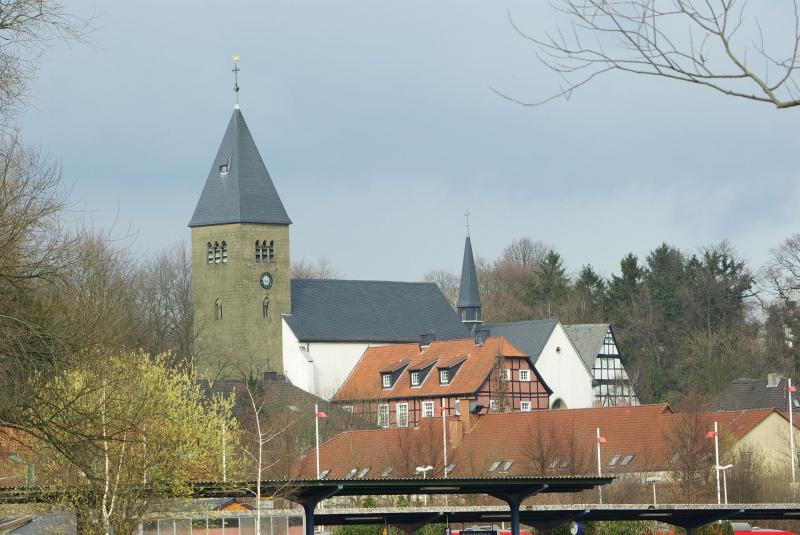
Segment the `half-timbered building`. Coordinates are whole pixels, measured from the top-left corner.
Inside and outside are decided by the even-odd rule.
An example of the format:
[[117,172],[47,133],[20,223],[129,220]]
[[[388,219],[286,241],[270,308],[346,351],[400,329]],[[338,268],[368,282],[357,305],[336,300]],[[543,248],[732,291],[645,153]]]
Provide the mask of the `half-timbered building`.
[[555,409],[568,408],[584,408],[593,406],[592,379],[591,365],[586,365],[561,324],[558,320],[552,319],[525,321],[487,325],[482,325],[481,305],[477,274],[470,237],[466,237],[457,307],[462,323],[473,332],[481,328],[488,331],[490,335],[503,337],[526,354],[537,372],[543,379],[551,390],[550,407]]
[[631,380],[624,367],[611,325],[607,323],[600,324],[584,324],[566,325],[565,329],[584,362],[592,370],[593,378],[593,386],[594,406],[608,407],[630,405],[640,405]]
[[418,427],[423,420],[440,415],[443,409],[446,415],[458,415],[464,411],[477,414],[493,412],[525,412],[547,409],[551,392],[534,367],[528,356],[503,337],[485,337],[485,331],[477,330],[474,338],[438,341],[431,336],[423,336],[419,343],[390,345],[368,348],[340,390],[333,396],[333,401],[356,413],[373,418],[380,427]]

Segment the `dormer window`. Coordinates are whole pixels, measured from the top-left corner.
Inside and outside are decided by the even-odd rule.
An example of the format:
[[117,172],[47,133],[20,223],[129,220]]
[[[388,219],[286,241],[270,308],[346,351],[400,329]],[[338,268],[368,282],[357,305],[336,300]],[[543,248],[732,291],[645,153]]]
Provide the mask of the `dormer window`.
[[392,384],[392,379],[391,374],[382,374],[382,384],[383,388],[391,388]]
[[420,385],[420,374],[418,371],[414,371],[410,373],[410,384],[415,387]]
[[219,172],[220,176],[224,176],[228,174],[230,167],[231,159],[232,155],[230,155],[227,161],[219,165]]
[[439,370],[439,381],[441,385],[449,384],[449,369],[441,369],[443,370]]

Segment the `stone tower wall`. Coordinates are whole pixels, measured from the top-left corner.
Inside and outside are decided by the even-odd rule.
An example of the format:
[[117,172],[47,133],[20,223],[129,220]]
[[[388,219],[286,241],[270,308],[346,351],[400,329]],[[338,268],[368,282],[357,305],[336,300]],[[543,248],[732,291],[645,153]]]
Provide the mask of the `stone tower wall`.
[[[200,375],[211,378],[220,377],[234,377],[251,373],[260,374],[267,370],[283,373],[282,350],[282,314],[291,312],[289,227],[285,225],[245,224],[236,223],[192,228],[192,283],[194,310],[196,368]],[[224,241],[227,246],[227,262],[208,263],[207,244]],[[272,261],[256,261],[255,245],[257,240],[274,241],[274,257]],[[263,272],[271,273],[273,280],[272,288],[266,290],[259,284]],[[268,314],[264,318],[263,307],[265,297],[269,299]],[[222,305],[222,318],[217,318],[217,299]]]

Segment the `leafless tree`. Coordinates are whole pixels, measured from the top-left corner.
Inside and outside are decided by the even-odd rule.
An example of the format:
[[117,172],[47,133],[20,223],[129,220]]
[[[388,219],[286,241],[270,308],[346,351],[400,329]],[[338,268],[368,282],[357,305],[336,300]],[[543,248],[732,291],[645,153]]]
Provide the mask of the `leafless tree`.
[[570,19],[569,28],[559,28],[540,37],[532,36],[522,30],[515,21],[510,20],[514,30],[537,45],[540,60],[564,80],[561,89],[549,97],[533,102],[524,102],[499,92],[504,97],[526,105],[537,105],[559,97],[566,97],[601,74],[616,71],[667,78],[707,87],[727,95],[768,103],[782,109],[800,105],[800,87],[797,82],[800,41],[800,16],[797,0],[783,0],[762,28],[762,22],[754,11],[760,8],[741,0],[724,0],[717,2],[688,0],[558,0],[554,7]]
[[714,462],[713,455],[713,442],[705,437],[708,430],[695,412],[685,412],[675,416],[672,426],[665,429],[665,440],[669,451],[672,456],[673,478],[682,499],[685,503],[692,503],[707,496],[708,483],[711,477]]
[[304,259],[293,263],[291,267],[291,277],[297,279],[338,279],[343,276],[328,257],[320,257],[313,261],[307,261]]
[[456,274],[446,270],[435,270],[425,273],[423,281],[428,282],[435,282],[443,294],[452,307],[456,309],[459,294],[460,284],[460,279]]
[[137,287],[137,341],[142,348],[152,354],[171,352],[174,365],[190,362],[193,354],[194,336],[194,316],[192,299],[191,256],[185,243],[180,242],[160,253],[151,260],[145,262],[136,275]]
[[81,40],[90,29],[90,21],[69,14],[62,4],[55,0],[7,0],[0,4],[0,121],[3,127],[9,127],[10,118],[24,101],[25,92],[36,67],[36,61],[49,42],[54,39]]
[[263,386],[257,381],[246,381],[245,386],[248,404],[252,417],[245,428],[249,431],[243,443],[242,450],[250,463],[255,469],[256,481],[255,489],[247,489],[253,493],[256,503],[255,533],[261,533],[261,493],[262,481],[266,471],[279,461],[279,457],[265,450],[272,442],[290,427],[295,422],[276,422],[267,420],[264,416],[264,410],[266,402],[263,395]]

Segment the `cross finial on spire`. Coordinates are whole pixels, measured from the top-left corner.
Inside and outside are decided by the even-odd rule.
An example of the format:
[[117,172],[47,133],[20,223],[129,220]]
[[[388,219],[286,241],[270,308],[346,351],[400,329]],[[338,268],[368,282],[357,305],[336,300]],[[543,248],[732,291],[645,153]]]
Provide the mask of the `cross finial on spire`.
[[467,235],[469,238],[470,225],[469,220],[471,213],[469,209],[466,209],[465,213],[464,214],[466,218],[466,225]]
[[237,109],[239,106],[239,94],[238,77],[238,73],[240,70],[238,67],[238,63],[240,59],[240,55],[234,55],[232,59],[233,59],[234,67],[232,70],[234,74],[235,83],[233,89],[236,99],[236,103],[235,105]]

